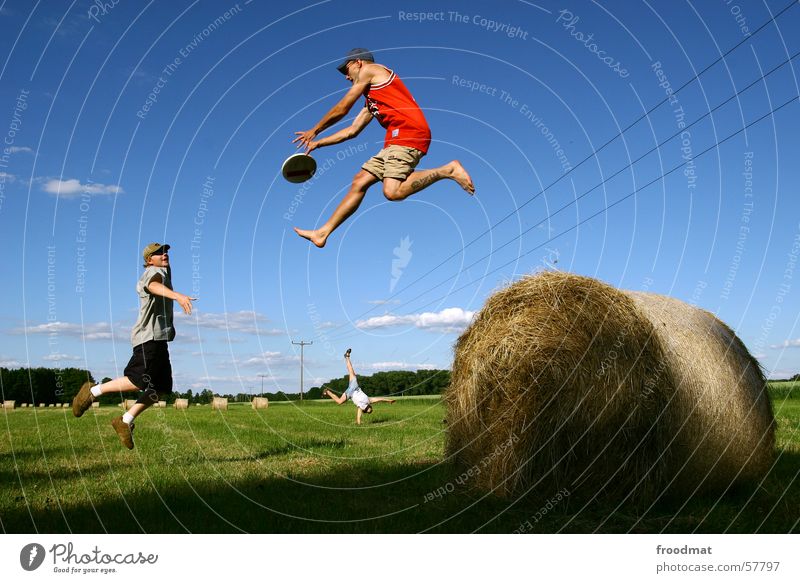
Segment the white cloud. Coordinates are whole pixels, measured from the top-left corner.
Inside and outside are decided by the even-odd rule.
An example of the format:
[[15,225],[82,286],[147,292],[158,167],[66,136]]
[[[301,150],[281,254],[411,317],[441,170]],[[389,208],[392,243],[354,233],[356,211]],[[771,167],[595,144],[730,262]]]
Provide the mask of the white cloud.
[[21,362],[11,357],[7,357],[0,355],[0,367],[9,368],[18,368],[23,366]]
[[796,374],[797,374],[797,370],[783,369],[774,369],[770,370],[767,370],[767,375],[766,375],[769,380],[775,380],[786,379],[791,377]]
[[119,194],[124,192],[121,186],[117,185],[107,185],[100,183],[93,183],[82,184],[78,179],[37,179],[44,182],[42,190],[49,193],[65,199],[74,199],[84,194],[92,196],[97,195],[112,195]]
[[88,340],[107,340],[111,339],[124,340],[129,341],[130,327],[117,326],[116,330],[112,330],[111,325],[106,322],[91,323],[82,325],[81,324],[56,321],[32,326],[11,329],[9,333],[21,335],[51,334],[78,337]]
[[244,310],[239,312],[216,313],[194,311],[191,316],[187,316],[180,312],[176,313],[176,318],[187,320],[189,324],[204,328],[251,334],[256,334],[260,336],[272,336],[285,335],[286,331],[277,329],[258,326],[268,321],[266,316],[257,312]]
[[378,362],[367,364],[358,364],[358,369],[362,369],[375,371],[396,370],[407,370],[411,371],[422,370],[431,370],[437,368],[436,366],[430,363],[410,363],[402,361],[387,361],[385,362]]
[[796,348],[800,347],[800,339],[789,339],[791,340],[786,340],[779,344],[771,345],[770,344],[770,348],[776,349],[785,348]]
[[[273,351],[266,351],[262,353],[242,360],[235,360],[236,364],[241,367],[273,367],[292,366],[297,365],[300,361],[300,355],[289,355]],[[305,364],[309,364],[311,361],[305,357]]]
[[55,353],[42,357],[42,360],[50,362],[73,361],[83,361],[82,357],[78,356],[61,353]]
[[22,152],[29,153],[33,153],[33,152],[32,148],[28,147],[12,146],[6,149],[9,151],[7,152],[12,153],[18,153]]
[[475,311],[466,311],[458,307],[444,309],[439,312],[426,312],[401,316],[389,314],[370,318],[356,323],[357,328],[366,330],[405,325],[436,332],[459,332],[469,325],[475,315]]
[[5,172],[0,172],[0,182],[13,182],[16,180],[16,176]]

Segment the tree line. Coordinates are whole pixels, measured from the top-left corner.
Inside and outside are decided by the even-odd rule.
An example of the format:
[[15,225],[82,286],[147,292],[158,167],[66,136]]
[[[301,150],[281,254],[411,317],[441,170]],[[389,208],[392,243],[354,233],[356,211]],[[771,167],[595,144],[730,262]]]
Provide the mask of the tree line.
[[[0,395],[3,401],[14,400],[18,403],[47,404],[70,403],[84,382],[95,380],[90,371],[76,368],[55,369],[39,367],[14,369],[0,368]],[[450,370],[419,370],[415,371],[395,371],[379,372],[368,376],[358,375],[359,386],[370,396],[407,396],[440,394],[450,384]],[[191,389],[183,393],[177,390],[164,397],[168,404],[172,404],[178,398],[187,398],[191,404],[209,404],[215,395],[209,388],[195,393]],[[340,394],[348,388],[349,378],[344,376],[329,381],[318,387],[313,387],[304,393],[304,399],[320,399],[324,387]],[[280,391],[255,395],[267,397],[271,401],[299,400],[299,393],[287,393]],[[117,393],[102,396],[98,399],[101,404],[118,404],[123,399],[132,397],[136,393]],[[234,402],[248,402],[254,395],[245,393],[220,395]],[[106,377],[101,382],[112,380]]]

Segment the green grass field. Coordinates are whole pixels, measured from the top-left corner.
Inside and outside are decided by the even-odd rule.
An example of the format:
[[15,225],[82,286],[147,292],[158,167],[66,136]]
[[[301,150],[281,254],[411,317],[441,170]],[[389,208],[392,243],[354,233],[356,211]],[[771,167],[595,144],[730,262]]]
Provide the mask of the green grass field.
[[137,421],[135,451],[123,450],[109,423],[121,410],[108,406],[73,419],[70,409],[33,410],[20,408],[0,415],[3,429],[0,435],[0,520],[4,533],[146,532],[150,533],[217,532],[490,532],[509,533],[521,528],[529,532],[740,532],[800,532],[800,399],[791,388],[775,387],[774,406],[778,424],[777,463],[763,485],[719,496],[661,503],[647,510],[581,504],[576,496],[556,497],[557,492],[536,492],[512,501],[475,492],[444,459],[444,409],[439,399],[404,398],[393,405],[379,404],[361,428],[354,425],[355,408],[322,401],[271,404],[269,409],[256,411],[237,404],[225,412],[212,411],[207,405],[186,411],[150,409]]

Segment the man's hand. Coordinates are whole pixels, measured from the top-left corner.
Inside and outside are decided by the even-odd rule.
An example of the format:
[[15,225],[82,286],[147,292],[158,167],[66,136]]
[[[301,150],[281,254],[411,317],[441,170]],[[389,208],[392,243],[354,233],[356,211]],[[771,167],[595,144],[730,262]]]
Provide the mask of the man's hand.
[[297,137],[291,143],[297,143],[297,148],[304,147],[306,154],[319,147],[319,143],[313,141],[317,134],[315,130],[311,129],[303,132],[295,132]]
[[190,297],[180,293],[176,292],[176,296],[173,300],[177,301],[187,315],[191,315],[192,311],[192,301],[197,301],[197,297]]

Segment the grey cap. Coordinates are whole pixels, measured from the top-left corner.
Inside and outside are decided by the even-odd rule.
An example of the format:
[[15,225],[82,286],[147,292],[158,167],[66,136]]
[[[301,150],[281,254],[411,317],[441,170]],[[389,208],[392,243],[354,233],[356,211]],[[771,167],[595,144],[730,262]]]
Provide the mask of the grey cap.
[[342,63],[337,68],[342,74],[346,74],[346,66],[348,62],[356,60],[361,60],[375,63],[372,53],[367,48],[353,48],[348,52],[346,57]]

